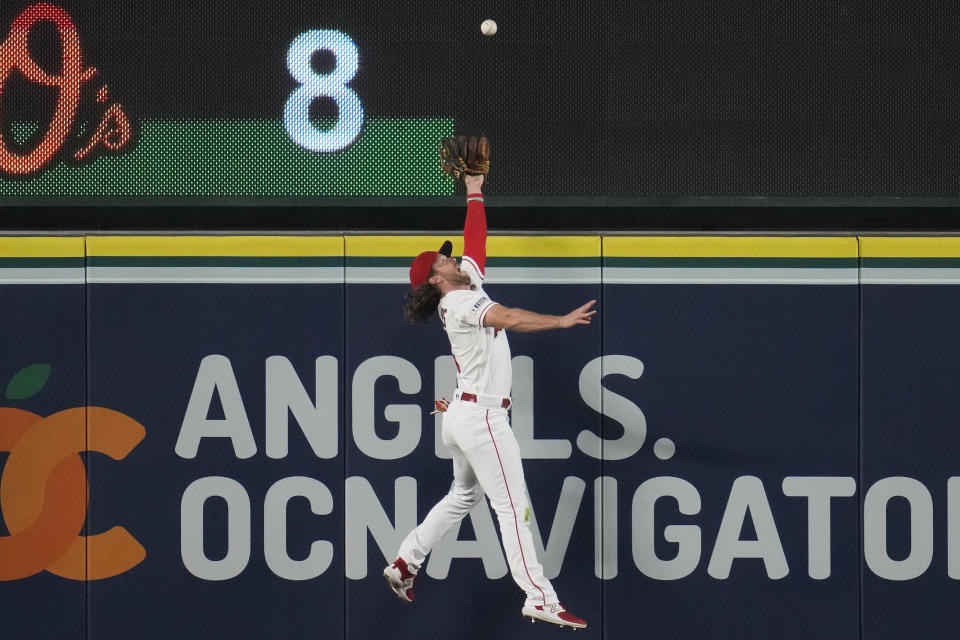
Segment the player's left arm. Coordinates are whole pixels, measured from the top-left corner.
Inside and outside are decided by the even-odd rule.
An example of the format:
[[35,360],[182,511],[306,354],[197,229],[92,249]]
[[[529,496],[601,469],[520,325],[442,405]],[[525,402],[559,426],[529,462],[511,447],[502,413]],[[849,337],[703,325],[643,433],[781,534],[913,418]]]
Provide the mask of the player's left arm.
[[463,179],[466,187],[467,197],[467,212],[464,230],[464,250],[463,259],[471,261],[476,272],[480,275],[481,279],[485,277],[485,271],[487,228],[482,188],[484,175],[465,175]]
[[592,300],[565,315],[561,316],[538,313],[518,308],[510,308],[494,303],[482,314],[482,322],[484,326],[523,332],[533,332],[554,329],[569,328],[579,325],[590,324],[592,317],[596,314],[596,310],[591,309],[596,301]]

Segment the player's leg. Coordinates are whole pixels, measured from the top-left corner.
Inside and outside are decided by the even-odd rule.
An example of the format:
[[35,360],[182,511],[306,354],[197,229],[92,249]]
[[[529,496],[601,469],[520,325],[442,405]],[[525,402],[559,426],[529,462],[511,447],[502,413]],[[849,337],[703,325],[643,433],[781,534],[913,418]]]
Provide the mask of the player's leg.
[[514,580],[527,595],[521,614],[531,619],[574,628],[583,628],[587,626],[584,620],[572,614],[560,603],[550,582],[545,578],[542,567],[536,555],[529,526],[530,514],[519,446],[511,429],[505,411],[491,410],[484,415],[489,441],[464,452],[498,516],[503,544]]
[[484,413],[484,427],[487,433],[487,441],[464,452],[498,517],[502,540],[513,579],[526,594],[526,604],[531,605],[549,605],[557,603],[557,596],[549,580],[544,577],[543,570],[535,550],[529,526],[530,514],[519,446],[509,426],[505,411],[490,410]]
[[399,554],[414,571],[418,569],[431,549],[454,525],[459,523],[482,498],[482,490],[474,473],[463,454],[457,447],[451,447],[454,477],[450,490],[430,511],[419,526],[410,533],[400,546]]
[[450,446],[453,459],[453,480],[450,490],[429,512],[423,522],[408,534],[401,544],[397,559],[384,570],[384,576],[398,597],[408,602],[414,600],[413,585],[415,577],[427,555],[435,545],[455,524],[459,523],[482,498],[482,491],[474,473],[463,454],[457,446]]

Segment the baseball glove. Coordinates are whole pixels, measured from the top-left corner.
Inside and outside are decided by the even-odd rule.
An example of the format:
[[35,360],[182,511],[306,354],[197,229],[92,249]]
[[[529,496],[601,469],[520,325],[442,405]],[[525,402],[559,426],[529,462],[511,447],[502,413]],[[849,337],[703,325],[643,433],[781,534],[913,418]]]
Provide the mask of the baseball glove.
[[442,139],[439,146],[441,162],[441,170],[456,181],[461,181],[464,175],[488,175],[490,168],[490,151],[488,139],[484,136],[473,136],[469,137],[461,135]]

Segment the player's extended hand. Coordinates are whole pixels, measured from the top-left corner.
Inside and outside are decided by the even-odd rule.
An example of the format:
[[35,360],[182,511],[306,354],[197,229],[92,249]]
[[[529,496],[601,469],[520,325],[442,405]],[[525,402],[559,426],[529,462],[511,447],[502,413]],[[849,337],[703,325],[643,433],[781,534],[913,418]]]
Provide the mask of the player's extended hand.
[[596,300],[592,300],[564,316],[561,316],[560,323],[561,328],[568,328],[573,326],[590,324],[592,318],[598,311],[590,309],[596,302]]

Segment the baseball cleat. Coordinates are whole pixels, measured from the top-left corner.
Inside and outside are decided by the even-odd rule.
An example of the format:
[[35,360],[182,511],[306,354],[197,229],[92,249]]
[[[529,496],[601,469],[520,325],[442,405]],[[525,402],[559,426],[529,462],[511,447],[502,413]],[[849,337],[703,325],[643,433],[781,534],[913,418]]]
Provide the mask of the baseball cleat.
[[522,610],[522,616],[530,618],[532,623],[536,620],[540,620],[561,626],[570,627],[574,629],[585,628],[587,625],[584,620],[572,614],[565,609],[562,604],[558,603],[550,605],[542,606],[525,605]]
[[414,599],[414,583],[416,575],[410,571],[406,563],[403,559],[398,557],[392,564],[387,566],[383,571],[383,575],[390,587],[397,596],[397,597],[406,602],[412,602]]

